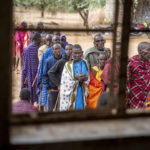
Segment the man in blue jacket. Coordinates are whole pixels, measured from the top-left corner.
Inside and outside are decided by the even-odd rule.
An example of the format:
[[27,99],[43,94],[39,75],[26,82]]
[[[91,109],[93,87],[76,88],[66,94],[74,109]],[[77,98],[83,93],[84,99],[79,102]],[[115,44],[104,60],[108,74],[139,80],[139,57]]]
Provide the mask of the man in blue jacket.
[[[52,48],[53,48],[53,52],[54,56],[49,57],[45,62],[43,72],[42,81],[44,88],[46,88],[48,93],[47,100],[47,111],[52,111],[55,105],[58,94],[58,89],[56,85],[49,79],[48,74],[49,69],[51,69],[57,61],[61,59],[62,58],[61,51],[61,45],[57,43],[58,44],[54,44]],[[61,74],[57,74],[56,77],[59,82],[61,78]]]
[[[44,66],[45,62],[49,57],[54,56],[53,49],[53,47],[48,48],[43,54],[40,62],[40,63],[38,71],[37,84],[37,91],[38,99],[38,103],[40,107],[40,108],[44,109],[45,105],[46,107],[47,101],[47,89],[43,86],[42,79]],[[53,45],[57,43],[60,43],[60,37],[58,36],[53,36],[52,39],[52,43]],[[62,57],[65,53],[65,51],[62,47],[61,53]]]

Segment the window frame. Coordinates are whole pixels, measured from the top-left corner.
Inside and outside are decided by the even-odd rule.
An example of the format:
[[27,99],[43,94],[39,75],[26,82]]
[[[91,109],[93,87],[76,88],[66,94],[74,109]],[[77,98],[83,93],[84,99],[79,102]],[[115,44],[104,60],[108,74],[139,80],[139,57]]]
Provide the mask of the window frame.
[[[19,124],[28,123],[26,122],[32,123],[36,122],[35,120],[40,120],[38,122],[42,123],[43,122],[61,122],[65,121],[86,120],[93,120],[97,118],[98,119],[109,118],[128,117],[134,117],[134,116],[133,112],[132,114],[126,112],[132,112],[127,110],[126,111],[125,102],[126,94],[125,92],[126,88],[126,84],[127,74],[126,76],[127,69],[128,51],[130,32],[134,31],[130,29],[131,19],[132,1],[128,0],[129,1],[124,1],[124,5],[123,12],[127,12],[123,14],[122,26],[121,39],[121,46],[120,67],[120,74],[119,78],[121,78],[121,80],[119,80],[119,92],[117,100],[117,108],[115,108],[112,104],[113,96],[112,98],[113,92],[113,82],[114,74],[113,76],[114,69],[112,69],[111,74],[111,90],[110,88],[111,93],[110,94],[108,106],[104,108],[94,110],[90,110],[72,111],[63,112],[37,113],[36,117],[35,118],[31,115],[27,114],[15,115],[11,115],[11,123],[14,124]],[[119,0],[114,0],[116,1],[115,5],[114,14],[114,25],[115,25],[113,29],[106,29],[108,30],[100,29],[82,29],[74,28],[70,29],[64,28],[53,28],[38,30],[40,29],[14,29],[16,30],[20,30],[24,31],[28,30],[35,31],[50,31],[71,32],[104,32],[108,31],[113,33],[113,48],[112,67],[114,64],[116,51],[115,50],[115,44],[117,40],[118,23],[119,13]],[[150,111],[142,111],[147,113]],[[81,118],[81,111],[83,116]],[[145,29],[143,32],[147,32]],[[112,113],[114,109],[115,113]],[[136,33],[137,31],[134,30]],[[139,113],[141,112],[140,110]]]
[[[113,48],[112,67],[114,64],[116,51],[115,50],[115,44],[117,40],[117,30],[118,26],[119,8],[119,0],[116,0],[116,2],[114,12],[114,27],[111,31],[111,29],[106,30],[102,29],[76,29],[78,28],[70,29],[47,29],[42,30],[32,29],[26,29],[26,30],[37,31],[59,31],[64,32],[62,31],[69,32],[104,32],[108,31],[113,33]],[[83,117],[82,119],[89,118],[90,118],[89,116],[91,112],[93,114],[93,118],[96,114],[104,114],[107,116],[106,114],[111,115],[112,113],[113,106],[111,106],[111,103],[112,99],[110,96],[109,101],[108,108],[99,109],[95,110],[87,110],[67,112],[60,112],[46,113],[49,114],[49,118],[46,119],[50,120],[49,119],[52,121],[53,120],[51,116],[52,114],[56,117],[54,118],[60,118],[57,116],[62,116],[62,121],[66,118],[67,118],[71,121],[75,120],[74,116],[77,114],[79,117],[82,111]],[[130,24],[131,10],[129,11],[127,11],[123,17],[123,21],[124,25],[122,28],[123,33],[122,31],[121,43],[125,41],[126,41],[126,47],[123,45],[122,44],[123,49],[123,53],[121,53],[121,58],[120,60],[124,59],[127,65],[127,59],[128,59],[127,55],[128,51],[129,35],[126,33],[129,33],[130,27],[131,26],[127,26]],[[17,117],[19,119],[22,120],[25,124],[26,120],[25,122],[26,119],[30,122],[32,122],[33,118],[29,116],[31,115],[28,115],[21,114],[23,115],[12,115],[12,121],[14,124]],[[125,98],[125,93],[123,93],[123,95],[120,96],[120,92],[122,94],[122,90],[126,89],[125,88],[126,76],[127,75],[123,74],[124,80],[124,82],[121,80],[121,87],[119,91],[119,94],[118,99],[121,97],[122,99]],[[119,106],[116,111],[118,116],[118,113],[121,113],[125,114],[125,105],[121,103],[120,102],[119,100],[116,101],[119,102]],[[131,9],[132,2],[128,3],[125,4],[128,4],[124,6],[124,11],[128,10],[126,9]],[[111,90],[109,91],[113,91],[113,77],[114,79],[113,72],[114,71],[112,68],[111,81]],[[37,119],[39,115],[44,117],[45,113],[40,113],[37,115]],[[126,68],[125,68],[121,66],[120,70],[124,72],[124,69],[126,72]],[[25,29],[14,29],[17,30],[22,30],[24,31]],[[126,52],[126,56],[122,54],[125,52]],[[124,32],[124,29],[126,29],[126,32]],[[26,118],[25,120],[22,119],[22,118]],[[122,106],[122,107],[120,110],[120,106]],[[71,112],[72,116],[70,114]],[[27,116],[28,116],[28,119],[27,119]],[[99,120],[101,118],[100,116]],[[120,101],[122,102],[122,100]],[[119,111],[121,110],[121,112]],[[90,113],[88,113],[89,111]],[[63,115],[64,113],[64,117]],[[126,19],[127,18],[129,19]],[[125,40],[126,39],[128,40]],[[122,83],[123,82],[123,85]],[[119,84],[120,86],[120,83]]]
[[[12,43],[11,45],[12,31],[12,19],[13,19],[12,15],[13,9],[12,0],[5,0],[1,6],[0,12],[2,22],[4,23],[0,25],[1,32],[4,28],[6,32],[2,32],[1,36],[2,40],[5,35],[5,42],[1,44],[3,49],[7,49],[9,51],[3,51],[3,56],[1,54],[0,65],[2,68],[2,74],[0,79],[1,83],[4,83],[4,78],[6,82],[5,88],[1,86],[0,88],[2,92],[4,92],[0,102],[0,113],[1,123],[0,127],[1,131],[0,134],[0,138],[1,142],[0,147],[5,147],[10,145],[10,137],[9,132],[10,126],[15,125],[37,124],[37,123],[41,124],[46,123],[52,123],[80,121],[93,120],[107,119],[126,118],[133,118],[141,116],[142,117],[150,117],[150,111],[140,111],[136,113],[126,110],[124,100],[125,96],[126,74],[126,68],[128,56],[129,34],[132,31],[137,32],[136,30],[130,30],[130,25],[131,11],[132,1],[128,0],[124,1],[124,9],[123,20],[122,32],[121,41],[122,45],[121,50],[121,59],[120,78],[122,79],[119,83],[120,87],[119,91],[118,106],[115,113],[113,112],[109,104],[109,108],[103,108],[95,110],[74,111],[70,112],[64,112],[42,113],[36,114],[28,115],[30,114],[16,115],[11,115],[11,106],[10,108],[11,103],[10,98],[11,100],[11,84],[12,78],[11,80],[12,75],[11,64],[11,49]],[[46,32],[51,30],[56,31],[67,31],[72,32],[76,31],[85,32],[92,32],[90,31],[100,32],[111,31],[109,30],[96,30],[88,29],[90,30],[78,29],[45,29]],[[113,52],[115,55],[115,46],[116,38],[117,24],[115,23],[113,42]],[[119,0],[116,0],[115,16],[116,16],[118,16],[119,4]],[[142,30],[145,32],[149,32],[150,30]],[[115,21],[119,18],[116,17]],[[143,31],[140,30],[138,32]],[[8,61],[8,63],[4,62]]]

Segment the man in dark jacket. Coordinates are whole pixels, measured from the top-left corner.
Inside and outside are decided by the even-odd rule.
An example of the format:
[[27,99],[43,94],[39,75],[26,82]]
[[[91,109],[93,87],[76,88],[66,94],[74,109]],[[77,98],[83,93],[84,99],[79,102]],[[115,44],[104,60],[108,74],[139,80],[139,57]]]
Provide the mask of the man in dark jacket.
[[[53,50],[54,56],[52,56],[47,59],[46,60],[44,66],[42,80],[43,86],[46,87],[48,93],[47,100],[47,111],[52,111],[55,105],[58,93],[57,85],[56,87],[48,77],[48,73],[47,75],[48,72],[53,66],[56,62],[62,58],[61,51],[61,45],[57,43],[58,44],[54,44],[53,46]],[[58,73],[56,77],[57,79],[58,81],[61,78],[59,74]]]
[[[65,54],[60,60],[56,62],[54,66],[48,71],[49,80],[51,80],[56,87],[57,87],[58,91],[59,91],[60,88],[60,84],[61,76],[65,63],[71,59],[72,57],[72,45],[70,44],[68,45],[66,45],[65,50]],[[59,102],[57,101],[56,100],[56,105],[59,106]],[[59,75],[60,79],[58,80],[57,76]]]
[[60,82],[57,80],[56,75],[59,74],[60,76],[60,78],[65,64],[65,63],[70,60],[72,53],[72,45],[70,44],[68,45],[66,45],[65,50],[65,55],[51,68],[48,72],[49,79],[54,83],[52,84],[55,84],[58,88],[59,90]]

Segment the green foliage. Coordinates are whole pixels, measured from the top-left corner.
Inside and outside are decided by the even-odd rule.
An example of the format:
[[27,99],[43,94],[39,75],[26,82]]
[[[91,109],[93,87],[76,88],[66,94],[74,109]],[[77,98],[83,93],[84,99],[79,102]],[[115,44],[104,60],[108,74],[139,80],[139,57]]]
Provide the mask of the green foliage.
[[33,7],[39,8],[44,7],[45,9],[48,5],[52,5],[50,6],[53,7],[55,3],[56,2],[59,0],[14,0],[14,5],[17,6]]
[[31,7],[35,7],[39,9],[41,9],[41,7],[45,7],[43,8],[45,9],[52,12],[61,11],[68,12],[66,11],[71,12],[72,12],[77,9],[89,9],[91,10],[95,8],[96,7],[104,7],[105,5],[105,1],[107,0],[14,0],[14,5],[16,6]]
[[106,5],[106,0],[99,0],[99,4],[102,8],[103,7]]
[[31,4],[30,0],[15,0],[13,1],[15,6],[20,6],[18,7],[22,6],[27,7],[31,6]]
[[137,4],[138,4],[138,0],[134,0],[134,3]]
[[[70,1],[67,0],[68,1],[68,6],[70,6],[71,8],[71,6],[77,9],[86,9],[93,10],[95,8],[100,7],[104,7],[106,2],[106,0],[68,0]],[[66,1],[66,0],[62,0],[62,1]],[[75,6],[77,7],[74,7]]]

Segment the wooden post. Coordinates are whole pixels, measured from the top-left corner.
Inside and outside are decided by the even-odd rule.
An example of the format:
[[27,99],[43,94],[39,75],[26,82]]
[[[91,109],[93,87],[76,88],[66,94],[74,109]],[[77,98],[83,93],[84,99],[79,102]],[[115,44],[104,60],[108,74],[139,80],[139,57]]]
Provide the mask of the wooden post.
[[116,44],[115,46],[117,39],[117,30],[118,24],[119,10],[119,0],[116,0],[115,3],[114,15],[114,19],[115,25],[114,23],[115,27],[114,25],[113,40],[113,54],[111,66],[111,77],[110,92],[108,105],[108,109],[109,107],[110,109],[114,107],[114,89],[113,91],[114,87],[114,68],[116,56],[116,50],[115,48]]
[[126,109],[125,104],[126,92],[125,94],[126,88],[127,71],[128,52],[129,40],[130,32],[131,16],[132,1],[130,0],[126,0],[125,4],[124,2],[124,7],[123,24],[122,31],[121,44],[122,42],[121,48],[120,69],[120,76],[119,87],[119,91],[118,108],[118,113],[123,114],[124,114]]
[[8,149],[9,143],[9,125],[10,111],[11,95],[11,73],[12,75],[11,68],[11,56],[12,58],[11,51],[11,42],[12,36],[11,31],[12,13],[12,0],[4,0],[0,6],[0,16],[1,20],[0,27],[0,39],[1,39],[0,43],[1,43],[0,47],[1,51],[0,58],[0,98],[0,149],[4,150],[7,149]]

